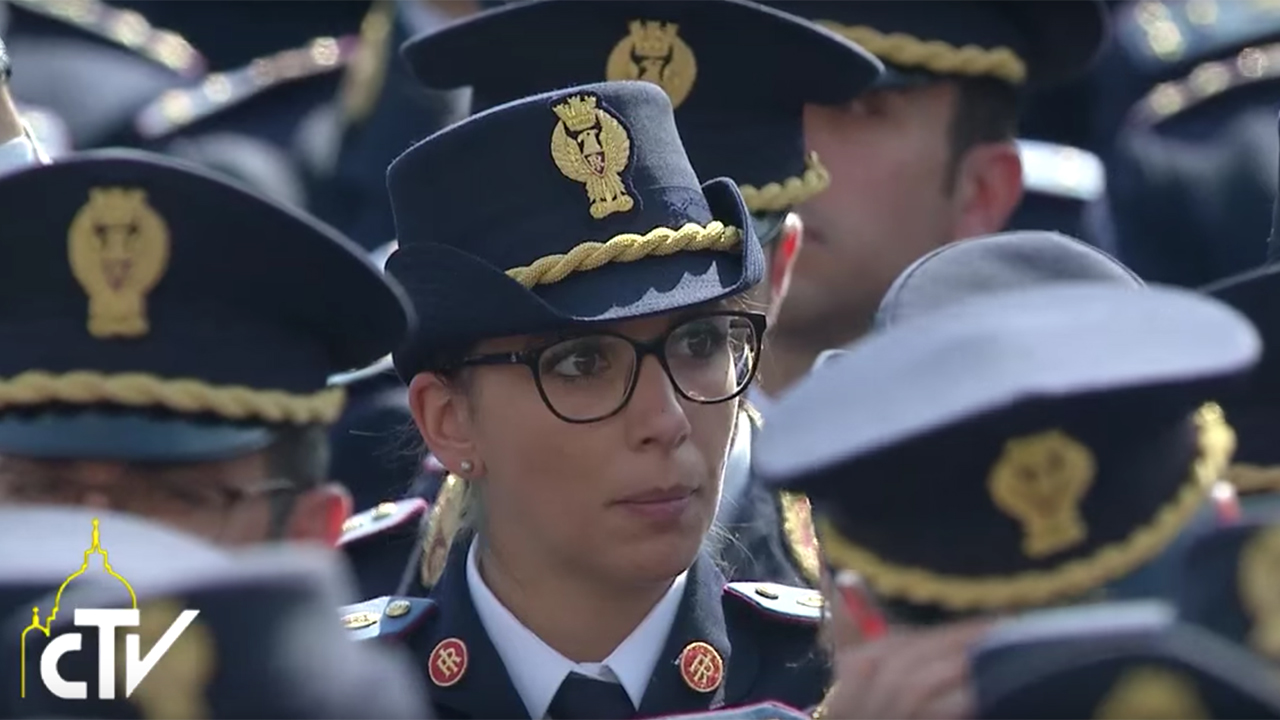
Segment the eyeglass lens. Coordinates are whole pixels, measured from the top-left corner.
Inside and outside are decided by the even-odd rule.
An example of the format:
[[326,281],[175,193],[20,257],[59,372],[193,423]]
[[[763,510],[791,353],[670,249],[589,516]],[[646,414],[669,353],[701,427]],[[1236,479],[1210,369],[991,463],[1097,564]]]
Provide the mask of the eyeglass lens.
[[[587,335],[566,340],[546,348],[539,357],[538,370],[543,394],[554,411],[564,417],[577,420],[587,420],[612,414],[625,403],[638,366],[636,346],[626,339],[611,335]],[[748,318],[734,315],[712,315],[693,319],[673,328],[667,335],[662,350],[670,379],[680,394],[692,401],[703,403],[721,402],[739,394],[752,375],[757,347],[755,328]]]

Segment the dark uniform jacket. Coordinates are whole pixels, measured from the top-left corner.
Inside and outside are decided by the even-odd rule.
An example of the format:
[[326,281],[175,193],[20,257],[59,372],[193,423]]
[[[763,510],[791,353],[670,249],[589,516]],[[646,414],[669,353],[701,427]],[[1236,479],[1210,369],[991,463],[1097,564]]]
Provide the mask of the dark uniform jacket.
[[[796,707],[810,707],[820,702],[829,681],[828,661],[816,642],[822,600],[814,591],[768,583],[728,583],[707,556],[700,556],[691,567],[684,596],[661,657],[639,707],[637,717],[679,714],[770,700]],[[448,565],[429,598],[380,598],[345,608],[344,623],[356,638],[396,638],[408,645],[424,667],[439,718],[526,718],[530,717],[473,605],[466,577],[466,544],[458,543],[449,554]],[[694,690],[679,662],[684,650],[694,643],[708,644],[722,661],[722,676],[714,688],[704,691]],[[431,663],[442,659],[437,650],[453,648],[447,673],[433,672]],[[460,674],[458,657],[466,657]]]

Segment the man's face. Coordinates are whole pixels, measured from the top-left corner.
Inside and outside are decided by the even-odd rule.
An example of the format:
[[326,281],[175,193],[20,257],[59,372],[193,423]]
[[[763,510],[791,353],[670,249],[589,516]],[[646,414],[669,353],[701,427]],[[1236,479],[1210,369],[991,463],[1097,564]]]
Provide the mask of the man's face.
[[104,508],[140,515],[228,546],[267,541],[270,530],[270,501],[268,488],[281,486],[264,479],[269,477],[265,453],[256,453],[229,460],[197,463],[126,463],[110,461],[50,460],[8,456],[0,457],[0,504],[57,504]]
[[806,140],[832,174],[830,188],[799,207],[805,229],[805,245],[795,264],[793,280],[776,329],[779,336],[799,339],[805,346],[834,347],[848,343],[866,331],[883,295],[902,269],[931,250],[953,239],[956,211],[949,178],[950,132],[957,92],[952,84],[939,83],[910,89],[873,91],[844,106],[806,106],[804,119]]

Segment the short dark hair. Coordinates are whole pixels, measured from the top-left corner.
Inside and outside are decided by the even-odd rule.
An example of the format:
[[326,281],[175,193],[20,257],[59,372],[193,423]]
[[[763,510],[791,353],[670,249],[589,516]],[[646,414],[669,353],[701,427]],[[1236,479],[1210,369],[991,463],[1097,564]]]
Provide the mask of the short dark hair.
[[992,78],[962,78],[953,81],[957,89],[954,114],[949,129],[950,148],[949,167],[947,174],[948,191],[953,188],[962,161],[966,153],[974,147],[984,143],[1001,142],[1014,139],[1018,133],[1019,100],[1018,91],[1006,82]]

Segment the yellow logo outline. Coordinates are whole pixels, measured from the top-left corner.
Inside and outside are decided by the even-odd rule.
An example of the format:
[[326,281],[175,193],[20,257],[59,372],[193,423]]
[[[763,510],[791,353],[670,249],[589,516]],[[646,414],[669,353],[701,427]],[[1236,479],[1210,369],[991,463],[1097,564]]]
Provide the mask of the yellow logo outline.
[[66,578],[55,595],[54,605],[44,624],[40,625],[39,614],[39,606],[33,607],[33,616],[31,624],[23,630],[21,636],[20,697],[25,699],[26,673],[26,645],[27,633],[33,630],[38,630],[44,634],[47,639],[50,635],[51,626],[59,611],[62,594],[71,581],[88,571],[90,556],[95,553],[101,556],[106,573],[122,583],[129,592],[133,609],[138,609],[137,598],[131,584],[111,567],[106,549],[101,548],[99,518],[93,518],[91,546],[83,552],[83,561],[79,569]]

